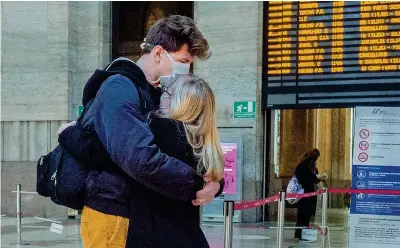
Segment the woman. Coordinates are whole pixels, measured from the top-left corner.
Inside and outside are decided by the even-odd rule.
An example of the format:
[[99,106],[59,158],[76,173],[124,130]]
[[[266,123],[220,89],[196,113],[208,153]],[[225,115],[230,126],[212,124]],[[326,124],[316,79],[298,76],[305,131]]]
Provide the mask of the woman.
[[[318,174],[318,171],[316,167],[316,162],[320,155],[319,149],[313,149],[305,154],[302,160],[296,169],[295,174],[299,182],[304,189],[304,193],[308,193],[315,192],[316,185],[322,180]],[[301,199],[298,203],[298,207],[296,227],[300,227],[309,226],[311,217],[315,215],[317,201],[317,197],[315,196],[313,197],[305,198]],[[295,234],[295,238],[302,240],[302,229],[296,229]]]
[[[173,85],[173,89],[168,89],[169,101],[164,101],[163,110],[149,115],[149,124],[155,138],[155,142],[161,151],[190,165],[198,171],[199,175],[206,176],[209,180],[218,181],[222,180],[224,161],[219,139],[217,133],[215,111],[215,100],[211,88],[203,79],[193,76],[185,76],[178,79]],[[132,197],[131,216],[127,243],[127,247],[150,247],[177,248],[182,247],[201,248],[209,246],[200,226],[199,208],[195,202],[182,202],[165,197],[142,186],[141,190],[133,192]]]

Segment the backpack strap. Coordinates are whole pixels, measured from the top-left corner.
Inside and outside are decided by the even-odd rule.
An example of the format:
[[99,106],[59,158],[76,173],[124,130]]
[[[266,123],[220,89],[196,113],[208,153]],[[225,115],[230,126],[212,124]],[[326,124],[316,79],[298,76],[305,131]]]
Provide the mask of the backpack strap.
[[143,115],[145,115],[145,108],[146,104],[143,98],[143,92],[142,87],[138,86],[135,82],[132,82],[135,86],[137,89],[138,94],[139,98],[139,107],[142,114]]
[[[143,115],[145,115],[145,107],[146,105],[143,99],[143,91],[142,87],[128,77],[130,80],[135,86],[137,90],[139,97],[139,107],[142,114]],[[124,57],[120,57],[112,61],[108,64],[104,70],[108,72],[115,63],[126,62],[134,64],[136,63],[134,62],[128,58]],[[124,72],[123,71],[115,70],[117,71],[112,71],[114,72],[121,75],[126,76]]]

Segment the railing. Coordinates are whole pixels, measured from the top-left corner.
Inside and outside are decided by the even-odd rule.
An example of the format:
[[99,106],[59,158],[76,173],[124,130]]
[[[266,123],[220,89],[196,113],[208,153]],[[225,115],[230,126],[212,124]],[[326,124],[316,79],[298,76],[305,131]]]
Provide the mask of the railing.
[[[271,203],[278,202],[278,220],[277,227],[268,227],[277,229],[277,248],[283,248],[283,235],[285,229],[317,229],[322,236],[321,241],[321,247],[326,248],[326,244],[328,243],[330,248],[329,232],[329,228],[327,224],[328,193],[341,194],[356,194],[360,193],[367,194],[390,195],[400,195],[400,190],[384,190],[362,189],[347,189],[333,188],[331,189],[325,188],[315,192],[302,194],[286,194],[286,192],[282,191],[278,194],[267,198],[255,201],[243,201],[239,202],[229,201],[224,201],[224,225],[223,248],[232,248],[233,242],[233,218],[235,210],[243,210],[255,208]],[[304,227],[285,227],[285,204],[287,199],[299,199],[316,196],[318,195],[322,195],[322,218],[321,225]],[[22,244],[22,235],[21,226],[23,214],[21,207],[21,194],[33,194],[37,195],[37,192],[28,192],[20,190],[22,185],[18,184],[15,191],[12,192],[16,194],[16,203],[17,237],[17,244]],[[41,218],[35,216],[35,218],[51,222],[55,225],[62,222]]]
[[[276,248],[283,248],[283,235],[285,229],[303,229],[307,228],[312,229],[317,229],[322,236],[321,241],[321,247],[326,248],[327,242],[330,248],[329,232],[329,228],[327,224],[328,217],[327,213],[328,201],[328,193],[341,194],[356,194],[360,193],[367,194],[392,195],[400,195],[400,190],[384,190],[362,189],[347,189],[333,188],[331,189],[325,188],[315,192],[302,194],[286,194],[286,192],[282,191],[278,194],[267,198],[255,201],[244,201],[240,202],[224,201],[224,248],[232,248],[233,228],[232,217],[233,219],[234,210],[243,210],[255,208],[271,203],[278,202],[278,222],[277,227],[268,227],[271,228],[277,228],[277,241]],[[284,227],[285,205],[285,200],[292,199],[300,199],[315,196],[322,195],[322,218],[321,225],[312,227]]]

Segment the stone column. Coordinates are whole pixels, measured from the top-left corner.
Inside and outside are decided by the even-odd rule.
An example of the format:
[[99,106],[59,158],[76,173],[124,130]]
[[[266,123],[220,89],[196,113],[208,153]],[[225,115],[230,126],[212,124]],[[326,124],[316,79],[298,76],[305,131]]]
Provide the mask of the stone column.
[[[213,54],[210,59],[204,62],[195,62],[194,73],[207,79],[211,85],[217,100],[217,124],[221,136],[244,137],[244,169],[243,194],[244,200],[262,199],[263,175],[263,140],[261,104],[262,30],[262,2],[232,2],[228,4],[223,2],[194,2],[194,18],[199,28],[208,40]],[[257,101],[257,114],[255,119],[233,119],[233,101],[247,101],[249,100]],[[261,208],[243,211],[243,222],[249,222],[261,221]]]

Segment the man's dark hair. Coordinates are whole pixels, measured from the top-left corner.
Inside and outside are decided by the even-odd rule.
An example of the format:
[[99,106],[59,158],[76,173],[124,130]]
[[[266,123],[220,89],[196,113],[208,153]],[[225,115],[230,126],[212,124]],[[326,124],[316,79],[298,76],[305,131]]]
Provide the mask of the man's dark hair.
[[209,48],[208,42],[202,34],[197,28],[195,22],[189,17],[178,15],[172,15],[168,17],[158,20],[150,29],[146,37],[145,43],[148,44],[143,47],[143,54],[150,53],[154,46],[159,45],[169,52],[175,52],[180,50],[184,44],[188,44],[188,50],[191,55],[200,59],[208,59],[211,55]]

